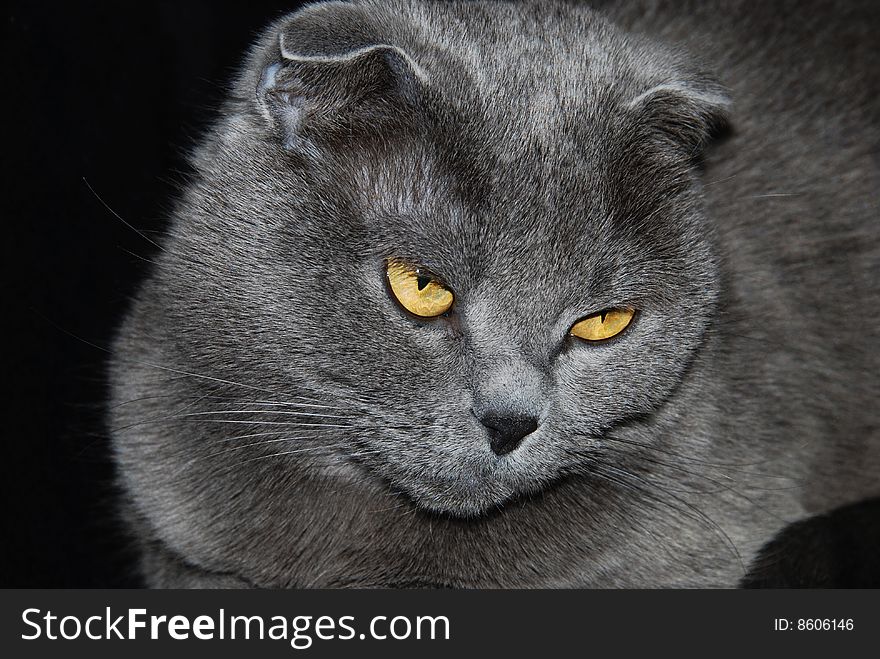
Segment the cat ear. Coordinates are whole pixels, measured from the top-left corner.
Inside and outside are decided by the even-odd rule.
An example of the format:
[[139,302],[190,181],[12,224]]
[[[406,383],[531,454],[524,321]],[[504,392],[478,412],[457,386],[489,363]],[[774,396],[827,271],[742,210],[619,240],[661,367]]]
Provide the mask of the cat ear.
[[318,141],[378,132],[405,118],[417,104],[426,75],[404,49],[384,42],[370,26],[370,16],[362,7],[341,2],[333,2],[311,6],[298,12],[279,27],[277,44],[264,64],[257,88],[257,102],[270,125],[282,136],[285,146],[294,148]]
[[690,155],[698,155],[712,138],[728,126],[732,103],[727,91],[721,84],[707,78],[696,78],[685,81],[659,83],[634,98],[628,105],[627,109],[636,115],[639,122],[684,150]]

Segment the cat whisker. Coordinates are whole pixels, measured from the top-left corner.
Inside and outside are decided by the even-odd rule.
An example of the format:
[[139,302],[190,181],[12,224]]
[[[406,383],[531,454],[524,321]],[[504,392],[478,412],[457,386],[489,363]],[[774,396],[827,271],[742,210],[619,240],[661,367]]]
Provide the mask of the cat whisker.
[[[594,469],[589,472],[592,476],[596,476],[610,483],[641,495],[645,494],[643,488],[636,487],[620,479],[602,472],[598,467],[598,465],[594,465]],[[674,551],[670,550],[670,538],[665,536],[659,537],[651,531],[649,527],[636,522],[630,517],[626,517],[629,523],[636,523],[641,530],[654,539],[656,546],[662,547],[667,556],[675,560],[677,557]],[[656,497],[652,497],[646,503],[656,510],[666,511],[676,509],[664,502],[662,506],[658,505]]]
[[118,249],[119,249],[133,257],[154,266],[158,266],[158,263],[156,261],[140,255],[120,245],[117,245]]
[[[648,458],[640,455],[638,459],[660,466],[664,466],[696,478],[708,481],[717,486],[718,489],[710,490],[705,489],[695,490],[690,493],[697,494],[716,495],[722,492],[727,492],[745,501],[754,508],[785,524],[793,520],[787,520],[780,517],[774,512],[738,490],[732,485],[726,485],[706,474],[694,472],[673,464]],[[766,491],[777,491],[798,488],[763,488],[752,485],[751,488]],[[719,476],[735,483],[729,475],[723,474]],[[624,454],[620,450],[615,453]],[[615,451],[609,447],[605,448]]]
[[[126,363],[149,367],[160,371],[202,380],[219,384],[232,386],[255,391],[272,394],[274,396],[284,397],[284,393],[230,380],[160,365],[140,360],[122,359],[116,358],[121,363]],[[44,319],[58,330],[70,337],[80,342],[106,354],[113,355],[114,353],[109,349],[87,340],[62,327],[48,319]]]
[[304,428],[302,427],[317,428],[355,429],[359,426],[349,424],[312,423],[308,422],[278,421],[269,421],[239,420],[203,418],[202,419],[182,418],[186,421],[192,421],[202,423],[229,424],[260,426],[281,426],[289,428]]
[[[667,485],[668,491],[684,494],[708,494],[723,491],[724,487],[721,487],[717,490],[708,490],[701,488],[692,488],[678,487],[674,488]],[[607,450],[611,450],[619,455],[636,458],[640,461],[654,462],[641,456],[633,456],[622,451],[616,451],[609,447],[605,447]],[[587,456],[579,452],[567,452],[572,455],[582,458]],[[589,459],[595,459],[597,454],[594,453],[589,455]]]
[[153,246],[162,251],[166,251],[165,248],[145,235],[145,233],[136,228],[124,219],[112,208],[104,200],[95,190],[85,177],[82,177],[83,182],[96,199],[117,219],[124,225]]
[[[665,487],[655,482],[649,481],[631,472],[614,467],[603,463],[600,469],[611,469],[625,479],[634,479],[643,485],[642,494],[648,496],[654,496],[653,491],[659,491],[672,499],[680,505],[676,506],[662,499],[658,499],[694,520],[705,524],[716,533],[721,540],[725,543],[735,556],[743,573],[747,572],[740,552],[727,532],[714,520],[698,507],[671,492]],[[684,507],[688,510],[683,510],[680,506]]]
[[[204,399],[208,394],[204,395],[191,401],[179,408],[174,411],[172,416],[176,416],[179,415],[187,410],[192,408],[204,400]],[[153,417],[153,419],[147,420],[145,423],[155,420],[159,420],[159,417]],[[115,429],[111,429],[112,432],[115,432]]]
[[346,452],[346,456],[353,458],[361,458],[370,456],[375,455],[382,455],[381,451],[370,449],[365,450],[361,450],[352,452]]
[[240,400],[206,396],[183,396],[171,395],[169,396],[149,396],[117,404],[117,406],[123,406],[127,404],[157,398],[170,398],[186,400],[188,398],[196,398],[211,401],[221,401],[234,403],[241,407],[263,406],[263,409],[204,410],[208,413],[269,414],[273,413],[282,414],[290,414],[294,412],[285,411],[286,408],[294,409],[340,411],[347,409],[339,406],[310,403],[271,401],[247,400]]
[[205,456],[205,459],[211,458],[231,452],[249,448],[251,447],[277,443],[280,442],[285,442],[310,439],[311,438],[299,436],[297,437],[285,437],[248,443],[231,447]]
[[141,426],[172,421],[218,424],[247,425],[254,426],[280,426],[288,428],[334,428],[357,429],[356,425],[346,424],[314,423],[304,422],[280,421],[239,420],[206,418],[194,418],[189,415],[173,415],[159,419],[152,419],[136,422],[120,427],[112,428],[110,432],[118,432]]
[[[199,400],[212,400],[230,402],[239,405],[255,405],[289,407],[300,407],[322,409],[334,409],[338,410],[347,409],[339,406],[313,403],[306,403],[287,401],[243,400],[231,397],[226,397],[213,395],[187,396],[175,394],[161,394],[157,395],[144,396],[120,402],[108,407],[108,409],[117,409],[132,404],[145,401],[166,399],[183,400],[195,398]],[[313,400],[309,398],[304,398],[307,400]]]
[[294,454],[313,453],[338,449],[342,446],[338,444],[336,445],[319,445],[302,448],[265,455],[256,456],[225,466],[219,470],[218,474],[224,474],[234,470],[246,464]]
[[[776,478],[785,479],[790,477],[782,475],[765,474],[740,470],[741,467],[749,467],[767,464],[771,460],[766,460],[749,463],[719,463],[700,460],[687,455],[653,445],[626,439],[608,434],[597,438],[606,441],[611,441],[635,447],[641,449],[645,449],[657,452],[678,459],[687,461],[697,465],[705,466],[732,471],[740,471],[745,474],[770,478]],[[595,435],[579,434],[582,436],[597,439]]]
[[[703,473],[688,470],[678,465],[642,455],[638,455],[616,448],[604,445],[603,450],[607,450],[612,451],[620,455],[632,457],[641,461],[646,461],[656,465],[665,466],[682,472],[688,475],[703,479],[710,480],[719,485],[723,491],[729,488]],[[764,474],[739,470],[731,470],[739,475],[763,478],[790,480],[797,482],[792,476]],[[786,491],[796,489],[802,486],[798,485],[790,487],[774,487],[770,488],[751,485],[754,489],[759,489],[763,491]],[[727,479],[732,482],[736,482],[729,474],[723,473],[713,474],[719,478]]]
[[315,451],[341,448],[341,445],[335,445],[331,446],[321,445],[322,446],[317,446],[291,450],[278,453],[250,458],[238,464],[239,465],[260,460],[270,459],[290,455]]
[[[280,437],[280,438],[251,443],[240,446],[236,446],[205,456],[205,459],[214,457],[242,449],[269,444],[275,444],[281,442],[303,441],[313,439],[309,437]],[[270,455],[257,456],[254,460],[270,458],[329,449],[344,449],[347,445],[343,442],[338,442],[331,445],[325,444],[321,444],[300,449],[296,449],[289,451],[283,451],[279,453],[274,453]],[[375,449],[364,449],[359,451],[345,453],[351,457],[360,457],[380,454],[382,452]],[[243,462],[249,462],[252,460],[246,460]]]
[[278,410],[258,410],[249,409],[245,410],[219,410],[195,412],[178,416],[178,418],[187,417],[242,414],[242,415],[257,414],[280,416],[289,416],[315,418],[346,419],[349,418],[348,416],[296,411]]
[[231,437],[225,437],[214,440],[216,442],[230,442],[239,440],[265,436],[275,436],[287,433],[289,431],[283,430],[276,430],[272,431],[266,431],[233,436]]
[[763,193],[765,194],[751,195],[744,198],[750,199],[769,198],[789,197],[796,196],[802,196],[804,193]]
[[313,408],[336,409],[347,409],[339,406],[313,403],[288,402],[286,401],[245,401],[245,403],[250,404],[287,407],[306,407]]
[[379,513],[388,512],[405,508],[409,511],[412,510],[413,506],[411,499],[400,492],[388,490],[384,492],[385,496],[394,498],[400,500],[395,505],[388,507],[376,509],[371,509],[369,513]]

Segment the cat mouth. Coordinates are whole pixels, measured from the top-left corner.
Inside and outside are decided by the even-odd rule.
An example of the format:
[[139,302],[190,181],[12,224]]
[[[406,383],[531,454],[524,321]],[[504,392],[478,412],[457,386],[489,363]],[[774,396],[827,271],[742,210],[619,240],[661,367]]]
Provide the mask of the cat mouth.
[[555,455],[548,451],[548,442],[533,438],[507,454],[499,455],[489,450],[488,443],[481,434],[473,441],[462,441],[461,435],[455,435],[454,439],[445,444],[447,450],[438,450],[439,441],[425,452],[363,452],[345,456],[379,486],[407,499],[417,508],[426,512],[461,518],[476,518],[495,512],[508,502],[540,492],[557,477]]

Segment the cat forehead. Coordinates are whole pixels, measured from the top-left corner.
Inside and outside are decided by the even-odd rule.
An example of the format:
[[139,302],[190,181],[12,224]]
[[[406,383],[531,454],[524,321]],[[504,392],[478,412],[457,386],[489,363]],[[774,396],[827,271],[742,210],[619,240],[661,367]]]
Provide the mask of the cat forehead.
[[523,274],[534,277],[536,273],[523,265],[530,263],[554,270],[588,269],[617,245],[623,233],[614,226],[615,214],[609,209],[587,171],[573,168],[571,163],[560,160],[549,164],[545,158],[507,162],[488,156],[483,162],[462,167],[424,151],[418,156],[411,152],[398,158],[384,158],[379,165],[361,167],[356,177],[361,219],[374,239],[387,253],[407,257],[417,263],[435,267],[438,273],[493,270],[516,279]]
[[450,20],[456,13],[432,3],[420,3],[399,37],[420,65],[431,88],[457,111],[480,113],[493,126],[496,137],[507,137],[513,147],[533,137],[555,143],[566,122],[576,116],[589,117],[612,88],[625,97],[629,92],[623,83],[625,70],[633,57],[630,43],[602,18],[589,10],[571,5],[548,2],[529,5],[498,3],[457,6],[458,20]]
[[[586,215],[604,212],[602,198],[592,183],[586,157],[579,159],[549,153],[539,146],[523,147],[523,154],[511,155],[504,143],[486,139],[460,140],[456,145],[420,144],[408,145],[394,153],[363,159],[351,179],[358,194],[359,206],[373,224],[385,228],[391,233],[401,232],[423,236],[464,234],[478,231],[484,241],[496,234],[514,236],[526,233],[534,237],[554,235],[566,219],[579,227]],[[553,217],[559,217],[561,222],[546,222]]]
[[[403,257],[465,287],[491,273],[494,284],[527,290],[569,290],[573,281],[589,281],[591,287],[624,290],[626,285],[611,280],[624,274],[634,277],[650,270],[659,253],[680,254],[691,232],[689,222],[661,191],[658,178],[647,179],[629,161],[614,162],[614,152],[596,145],[547,149],[536,139],[518,154],[511,154],[504,143],[485,137],[444,147],[429,143],[410,145],[396,153],[364,159],[350,178],[357,193],[357,212],[374,249],[387,256]],[[631,213],[621,194],[630,198],[648,217]],[[625,189],[615,190],[613,179],[625,181]],[[667,201],[651,200],[655,192]]]

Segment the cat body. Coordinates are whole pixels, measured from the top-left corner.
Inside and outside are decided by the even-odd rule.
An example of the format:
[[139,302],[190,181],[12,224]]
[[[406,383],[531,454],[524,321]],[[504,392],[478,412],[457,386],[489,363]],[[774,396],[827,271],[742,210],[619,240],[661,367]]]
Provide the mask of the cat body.
[[[251,52],[215,125],[192,156],[196,173],[182,195],[153,271],[137,295],[114,348],[110,417],[124,514],[142,548],[144,576],[151,586],[394,586],[503,587],[736,586],[760,548],[788,523],[880,492],[878,312],[880,145],[875,7],[744,3],[437,3],[377,1],[312,5],[271,25]],[[412,317],[396,304],[385,280],[389,258],[417,264],[456,294],[450,313],[432,320]],[[620,336],[591,345],[569,335],[572,324],[592,313],[619,306],[637,310],[633,322]],[[531,418],[536,428],[504,455],[490,449],[485,418]]]

